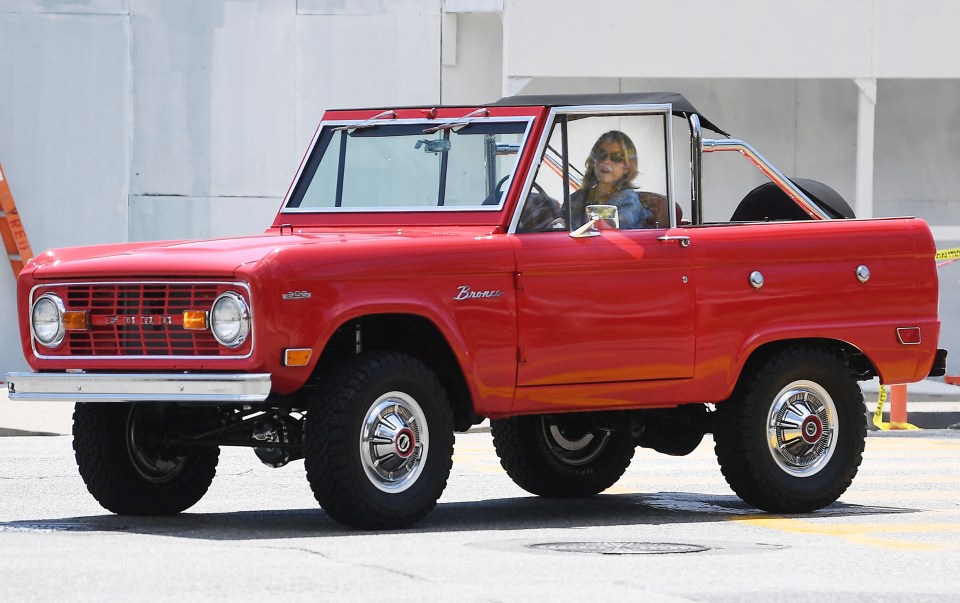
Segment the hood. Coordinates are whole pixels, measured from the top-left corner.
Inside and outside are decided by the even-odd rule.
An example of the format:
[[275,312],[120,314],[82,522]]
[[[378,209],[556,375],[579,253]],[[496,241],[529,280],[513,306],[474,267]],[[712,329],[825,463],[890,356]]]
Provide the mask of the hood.
[[280,235],[276,232],[255,236],[194,241],[170,241],[131,243],[52,249],[32,258],[26,270],[35,269],[34,278],[173,277],[232,277],[240,266],[262,261],[292,247],[380,241],[390,239],[403,239],[467,234],[474,236],[475,232],[439,233],[434,229],[405,229],[401,232],[395,228],[378,232],[312,232]]
[[231,276],[239,265],[259,260],[279,247],[302,244],[302,236],[254,236],[248,237],[199,241],[169,241],[130,243],[53,249],[37,256],[29,263],[36,268],[35,277],[50,278],[59,275],[72,277],[137,276]]

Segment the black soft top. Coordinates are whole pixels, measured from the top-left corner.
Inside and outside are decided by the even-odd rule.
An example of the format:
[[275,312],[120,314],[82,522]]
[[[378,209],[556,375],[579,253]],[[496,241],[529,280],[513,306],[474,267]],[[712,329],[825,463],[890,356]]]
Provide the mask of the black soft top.
[[702,126],[728,137],[726,132],[715,125],[700,112],[681,94],[670,92],[639,92],[633,93],[559,94],[531,95],[521,95],[501,98],[488,106],[534,106],[539,105],[555,107],[560,106],[601,105],[654,104],[671,104],[673,114],[685,118],[692,114],[698,114]]

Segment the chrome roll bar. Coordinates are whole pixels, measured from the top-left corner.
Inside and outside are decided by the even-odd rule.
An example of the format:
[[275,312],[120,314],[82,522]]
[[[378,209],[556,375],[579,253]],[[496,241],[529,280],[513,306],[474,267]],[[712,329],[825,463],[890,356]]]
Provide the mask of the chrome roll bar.
[[691,134],[690,139],[691,173],[691,210],[692,214],[691,221],[694,225],[703,223],[702,176],[702,132],[698,114],[692,113],[687,116]]
[[811,218],[828,220],[832,218],[814,203],[807,195],[749,144],[744,141],[736,139],[703,139],[699,118],[696,114],[689,114],[688,119],[691,135],[691,198],[692,224],[702,224],[703,214],[702,181],[702,153],[723,151],[737,151],[745,157],[805,211]]

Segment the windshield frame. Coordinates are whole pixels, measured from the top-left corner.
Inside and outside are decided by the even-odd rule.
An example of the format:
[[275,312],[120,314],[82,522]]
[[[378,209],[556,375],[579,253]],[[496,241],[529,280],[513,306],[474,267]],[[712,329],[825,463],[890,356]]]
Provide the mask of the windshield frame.
[[[315,155],[322,150],[317,147],[326,134],[332,131],[334,137],[338,129],[348,130],[352,126],[358,126],[358,120],[340,119],[322,121],[311,142],[310,148],[299,168],[293,182],[284,198],[279,214],[295,214],[356,215],[394,213],[413,214],[476,213],[494,213],[502,211],[508,198],[508,193],[520,167],[534,128],[535,115],[510,115],[506,116],[472,117],[461,120],[466,125],[493,123],[516,123],[522,125],[523,130],[514,162],[502,187],[503,192],[498,203],[487,205],[459,205],[360,207],[291,207],[291,203],[298,195],[301,199],[310,184],[301,184],[305,174],[313,168],[312,179],[316,172],[316,166],[321,159]],[[386,119],[380,121],[362,123],[363,130],[384,127],[422,125],[424,130],[444,125],[448,119],[416,118]],[[333,139],[323,152],[332,152]]]

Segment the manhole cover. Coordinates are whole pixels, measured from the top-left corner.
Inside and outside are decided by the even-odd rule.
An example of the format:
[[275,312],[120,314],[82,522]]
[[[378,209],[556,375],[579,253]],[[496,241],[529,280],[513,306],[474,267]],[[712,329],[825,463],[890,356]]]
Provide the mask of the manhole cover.
[[536,543],[527,546],[533,549],[560,552],[614,555],[659,554],[692,553],[708,551],[709,547],[692,544],[674,543],[640,542],[552,542],[550,543]]

